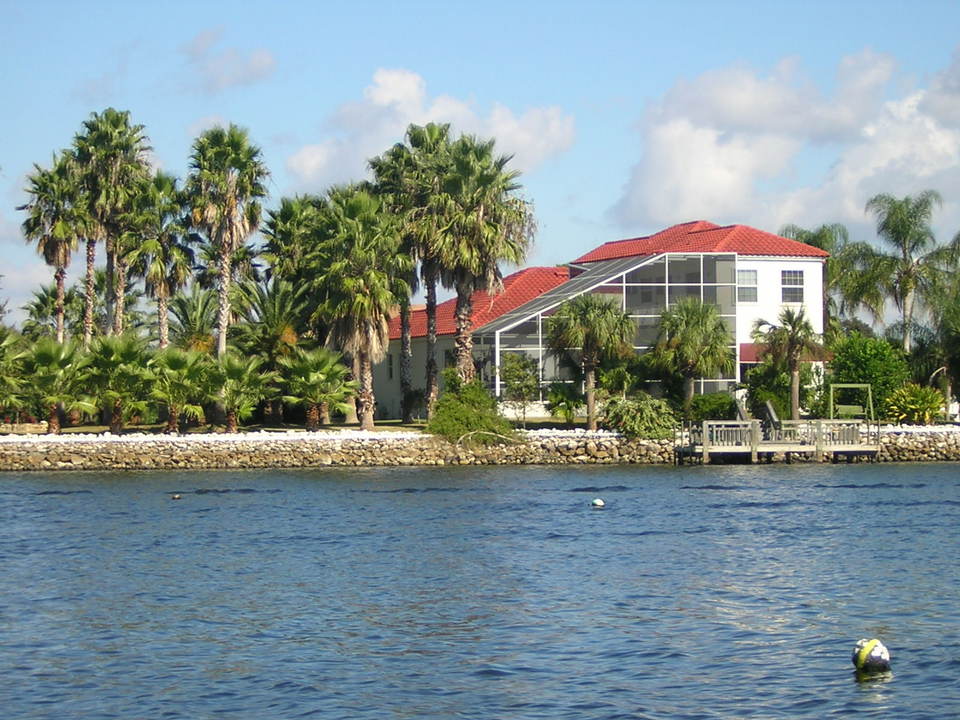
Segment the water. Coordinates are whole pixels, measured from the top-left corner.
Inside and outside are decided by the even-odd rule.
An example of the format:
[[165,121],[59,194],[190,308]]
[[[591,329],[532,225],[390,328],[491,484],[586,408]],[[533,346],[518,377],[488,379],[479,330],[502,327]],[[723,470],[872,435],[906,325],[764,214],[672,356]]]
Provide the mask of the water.
[[[671,468],[519,468],[0,475],[0,713],[5,718],[612,718],[940,718],[960,716],[960,561],[957,556],[960,498],[957,464]],[[857,638],[879,636],[893,652],[893,678],[857,683],[848,657]],[[588,507],[598,495],[608,504],[602,511]]]

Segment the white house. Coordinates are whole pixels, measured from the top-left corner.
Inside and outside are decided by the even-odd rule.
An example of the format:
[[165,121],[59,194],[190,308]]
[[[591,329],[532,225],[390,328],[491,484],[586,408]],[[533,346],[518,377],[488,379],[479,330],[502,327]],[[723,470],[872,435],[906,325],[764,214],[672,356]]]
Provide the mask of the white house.
[[[491,297],[479,292],[474,297],[474,351],[481,374],[498,396],[501,390],[498,369],[505,352],[523,352],[538,360],[541,388],[567,377],[555,358],[548,354],[544,339],[544,321],[564,302],[583,293],[596,293],[617,304],[637,323],[634,347],[638,352],[649,351],[656,339],[661,311],[679,298],[692,296],[717,305],[730,333],[730,347],[738,358],[733,371],[723,376],[698,380],[699,393],[731,389],[740,380],[744,365],[757,362],[757,352],[750,334],[757,318],[776,322],[783,306],[803,307],[815,331],[822,333],[823,265],[828,253],[817,248],[743,225],[719,226],[703,220],[676,225],[652,235],[606,243],[574,260],[565,268],[527,268],[504,279],[504,293]],[[380,415],[387,418],[400,415],[399,357],[399,320],[391,322],[391,340],[387,359],[375,368],[374,381]],[[454,299],[438,306],[438,363],[441,368],[452,363]],[[414,386],[424,387],[425,313],[421,308],[412,314]]]

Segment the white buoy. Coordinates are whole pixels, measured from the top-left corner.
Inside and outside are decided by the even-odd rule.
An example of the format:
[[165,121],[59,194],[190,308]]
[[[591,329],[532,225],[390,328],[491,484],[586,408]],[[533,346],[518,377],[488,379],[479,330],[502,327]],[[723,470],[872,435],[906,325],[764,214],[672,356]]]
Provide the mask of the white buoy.
[[864,639],[858,641],[853,651],[852,660],[858,672],[875,673],[888,672],[890,668],[890,652],[878,639]]
[[603,499],[599,498],[592,499],[591,506],[594,508],[601,508],[605,507],[605,503]]

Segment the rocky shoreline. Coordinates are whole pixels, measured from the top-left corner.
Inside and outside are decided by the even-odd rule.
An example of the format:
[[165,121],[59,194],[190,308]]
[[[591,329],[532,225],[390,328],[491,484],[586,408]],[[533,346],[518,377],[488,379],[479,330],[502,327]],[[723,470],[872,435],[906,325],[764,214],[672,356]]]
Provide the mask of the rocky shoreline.
[[[0,436],[0,471],[285,468],[337,466],[394,466],[572,464],[669,464],[675,462],[673,441],[630,440],[607,432],[565,431],[536,431],[525,434],[522,442],[475,449],[457,447],[439,438],[417,432],[391,432],[329,431],[314,433],[297,432],[285,433],[266,432],[231,435],[191,435],[187,436],[125,435]],[[892,428],[881,432],[880,462],[960,461],[960,428]]]

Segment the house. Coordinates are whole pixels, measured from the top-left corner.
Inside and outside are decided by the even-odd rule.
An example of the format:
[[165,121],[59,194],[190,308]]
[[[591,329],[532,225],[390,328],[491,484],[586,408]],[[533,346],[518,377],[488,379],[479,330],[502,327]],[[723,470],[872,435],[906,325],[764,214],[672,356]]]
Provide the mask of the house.
[[[660,314],[669,304],[683,297],[696,297],[716,305],[730,332],[730,346],[737,359],[733,370],[723,376],[698,380],[698,393],[733,389],[748,365],[759,360],[751,335],[756,319],[776,321],[783,307],[803,307],[816,333],[822,333],[823,266],[828,253],[817,248],[744,225],[719,226],[704,220],[674,225],[653,235],[608,242],[573,260],[566,268],[528,268],[505,278],[503,294],[492,296],[478,292],[474,297],[474,350],[482,376],[499,397],[501,390],[498,370],[504,353],[526,353],[538,361],[541,387],[569,378],[568,372],[546,350],[543,322],[564,302],[583,293],[598,293],[619,304],[637,324],[634,348],[643,353],[653,346],[658,332]],[[391,325],[388,358],[375,369],[375,390],[383,417],[399,416],[399,320],[395,318]],[[453,364],[454,298],[438,306],[438,363],[441,368]],[[423,387],[426,312],[419,310],[412,315],[414,386]]]

